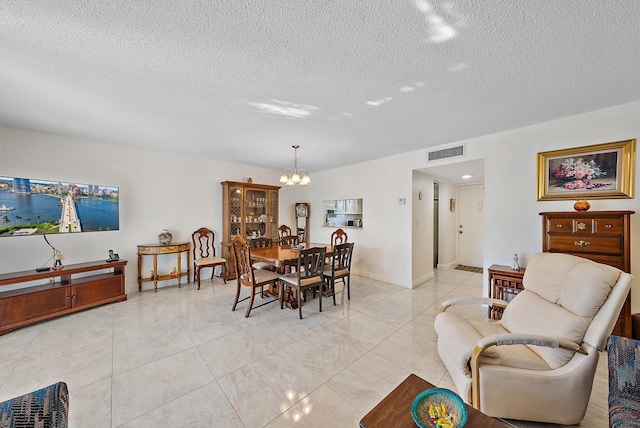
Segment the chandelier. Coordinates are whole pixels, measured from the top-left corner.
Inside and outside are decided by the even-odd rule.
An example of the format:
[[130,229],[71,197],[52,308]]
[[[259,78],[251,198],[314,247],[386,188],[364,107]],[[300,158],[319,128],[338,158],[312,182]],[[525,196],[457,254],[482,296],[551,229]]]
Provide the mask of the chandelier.
[[280,178],[279,182],[283,183],[287,186],[299,185],[304,186],[311,184],[311,179],[305,169],[298,169],[297,164],[297,149],[301,146],[297,145],[293,145],[294,151],[294,168],[292,169],[287,168],[283,172]]

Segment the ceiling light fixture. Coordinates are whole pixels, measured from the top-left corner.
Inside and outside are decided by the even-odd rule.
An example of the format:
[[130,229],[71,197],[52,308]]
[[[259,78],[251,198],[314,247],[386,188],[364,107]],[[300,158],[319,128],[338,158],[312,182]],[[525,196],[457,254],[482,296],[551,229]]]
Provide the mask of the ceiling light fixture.
[[306,170],[304,169],[298,169],[297,164],[297,149],[301,146],[297,145],[293,145],[294,151],[294,168],[292,169],[287,168],[283,172],[280,178],[279,182],[283,183],[287,186],[299,185],[304,186],[311,184],[311,179]]

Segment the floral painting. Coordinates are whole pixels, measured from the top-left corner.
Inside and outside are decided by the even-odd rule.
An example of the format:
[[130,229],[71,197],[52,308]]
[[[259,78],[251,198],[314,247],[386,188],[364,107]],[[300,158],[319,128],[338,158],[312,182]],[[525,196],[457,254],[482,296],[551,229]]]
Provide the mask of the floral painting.
[[624,141],[541,153],[538,154],[538,200],[575,199],[619,198],[633,198],[633,172],[635,160],[635,140]]

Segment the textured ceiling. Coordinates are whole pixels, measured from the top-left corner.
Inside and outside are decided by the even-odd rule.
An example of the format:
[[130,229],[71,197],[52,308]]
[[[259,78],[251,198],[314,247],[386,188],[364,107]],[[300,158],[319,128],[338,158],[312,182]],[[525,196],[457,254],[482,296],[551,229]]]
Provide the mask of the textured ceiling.
[[550,120],[640,99],[640,2],[636,0],[474,0],[454,1],[400,0],[269,1],[107,0],[4,0],[0,2],[0,124],[146,148],[151,148],[279,169],[292,166],[293,144],[300,144],[299,165],[312,172]]

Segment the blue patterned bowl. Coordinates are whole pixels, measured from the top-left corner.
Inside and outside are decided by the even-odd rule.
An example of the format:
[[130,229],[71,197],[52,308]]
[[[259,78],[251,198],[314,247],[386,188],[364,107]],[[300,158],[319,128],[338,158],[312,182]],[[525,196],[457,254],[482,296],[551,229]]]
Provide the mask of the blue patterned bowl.
[[434,428],[438,427],[435,422],[431,420],[429,413],[430,406],[442,408],[443,403],[446,407],[445,416],[451,416],[451,420],[455,428],[460,428],[464,426],[467,420],[467,409],[461,397],[451,390],[443,388],[432,388],[422,392],[416,396],[412,403],[411,410],[412,417],[415,423],[421,428]]

